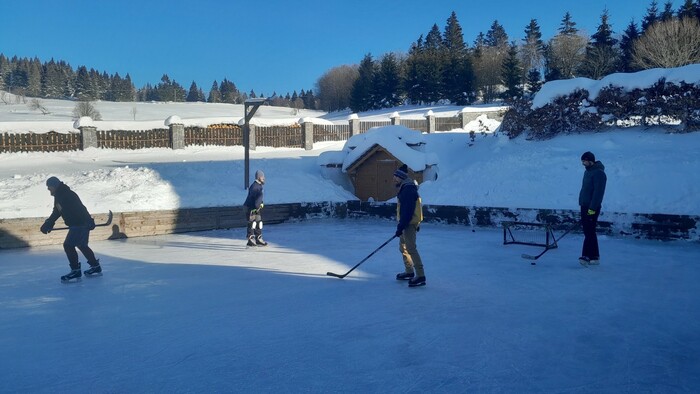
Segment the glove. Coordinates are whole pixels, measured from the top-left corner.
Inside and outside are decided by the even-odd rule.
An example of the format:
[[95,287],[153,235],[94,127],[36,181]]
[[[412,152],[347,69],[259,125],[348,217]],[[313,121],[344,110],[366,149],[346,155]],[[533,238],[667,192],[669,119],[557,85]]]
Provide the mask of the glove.
[[398,237],[400,237],[402,235],[403,231],[402,229],[398,229],[398,227],[395,233],[395,236]]
[[48,220],[46,220],[42,225],[40,228],[40,230],[43,234],[47,234],[51,232],[53,230],[54,224]]
[[259,210],[260,210],[264,207],[264,203],[261,203],[258,209]]
[[93,230],[97,227],[96,226],[94,218],[90,218],[88,222],[88,228],[89,230]]
[[587,213],[589,216],[597,214],[596,213],[596,211],[591,209],[588,209]]

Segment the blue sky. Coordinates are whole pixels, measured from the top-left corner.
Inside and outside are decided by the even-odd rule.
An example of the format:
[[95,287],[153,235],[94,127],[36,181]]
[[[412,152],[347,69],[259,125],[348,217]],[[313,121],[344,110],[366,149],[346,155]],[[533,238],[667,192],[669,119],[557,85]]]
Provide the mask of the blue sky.
[[[452,11],[456,12],[467,43],[472,44],[479,32],[487,32],[495,19],[504,26],[511,40],[522,40],[525,27],[533,17],[537,19],[546,40],[555,33],[564,14],[570,12],[577,27],[591,34],[599,24],[602,11],[607,8],[614,31],[620,35],[632,19],[640,22],[652,0],[545,0],[528,2],[520,0],[481,1],[467,0],[396,1],[274,0],[250,1],[228,0],[171,1],[157,0],[90,1],[82,0],[26,0],[22,1],[0,1],[0,52],[8,56],[37,57],[43,62],[52,58],[66,61],[76,68],[81,65],[111,74],[130,75],[136,86],[141,87],[147,83],[157,84],[164,73],[187,89],[194,80],[207,94],[213,82],[226,78],[234,82],[241,91],[271,94],[313,89],[319,77],[333,67],[345,64],[358,64],[367,52],[376,57],[388,52],[406,52],[412,43],[435,24],[442,30]],[[673,0],[674,11],[682,4],[682,0]]]

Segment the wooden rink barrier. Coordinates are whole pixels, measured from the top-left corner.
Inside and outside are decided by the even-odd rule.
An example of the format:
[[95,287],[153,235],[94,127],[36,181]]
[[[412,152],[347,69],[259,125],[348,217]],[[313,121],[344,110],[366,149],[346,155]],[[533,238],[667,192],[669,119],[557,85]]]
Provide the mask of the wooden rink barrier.
[[[92,231],[90,237],[92,241],[236,228],[246,228],[247,222],[244,206],[228,206],[152,211],[114,212],[112,222],[109,226],[99,227]],[[483,227],[500,228],[504,222],[530,222],[550,224],[554,227],[567,226],[578,221],[579,211],[523,208],[423,205],[424,222]],[[682,240],[700,243],[700,215],[680,215],[603,212],[597,229],[598,233],[614,236],[633,237],[639,239]],[[353,201],[340,202],[289,203],[264,205],[263,220],[266,225],[296,220],[319,218],[376,218],[395,220],[396,204]],[[67,231],[53,231],[45,236],[39,229],[46,217],[0,219],[0,250],[5,249],[62,244]],[[107,222],[108,213],[92,214],[98,224]],[[59,218],[55,227],[63,227],[63,222]]]
[[[247,222],[243,205],[233,207],[215,207],[152,211],[114,212],[111,225],[95,228],[90,235],[90,241],[117,239],[232,228],[246,228]],[[67,230],[58,230],[44,235],[39,230],[46,217],[33,218],[0,219],[0,249],[5,249],[60,244],[64,241]],[[320,213],[328,203],[320,204],[280,204],[264,205],[263,218],[265,224],[274,224],[316,213]],[[108,213],[92,214],[97,224],[107,222]],[[56,227],[63,227],[63,222],[60,218],[56,223]]]

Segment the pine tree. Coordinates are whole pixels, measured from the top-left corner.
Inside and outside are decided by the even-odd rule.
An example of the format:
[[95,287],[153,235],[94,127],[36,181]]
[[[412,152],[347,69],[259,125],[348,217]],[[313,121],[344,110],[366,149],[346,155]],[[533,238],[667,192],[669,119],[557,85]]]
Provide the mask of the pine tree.
[[596,32],[591,37],[591,41],[587,47],[585,56],[580,71],[581,75],[594,79],[598,79],[615,71],[618,69],[619,54],[615,46],[617,40],[613,38],[613,31],[608,21],[609,17],[607,7],[601,16],[601,21]]
[[531,19],[529,24],[525,29],[525,35],[521,49],[521,55],[523,70],[529,74],[534,70],[537,70],[539,76],[539,71],[542,67],[545,48],[545,45],[542,39],[542,34],[536,19]]
[[192,81],[191,85],[188,91],[188,93],[186,99],[187,102],[195,102],[202,101],[199,95],[200,90],[197,85],[195,81]]
[[77,71],[75,82],[75,97],[82,101],[91,101],[95,99],[94,92],[92,86],[92,82],[90,78],[90,74],[85,66],[80,66]]
[[641,34],[645,31],[653,24],[658,20],[658,4],[656,0],[652,0],[646,14],[642,20],[641,25],[642,30]]
[[375,65],[371,54],[367,53],[360,63],[358,70],[359,76],[353,84],[350,97],[350,107],[353,112],[363,112],[374,108],[373,86],[375,70]]
[[640,37],[640,33],[634,20],[632,20],[625,30],[621,38],[619,47],[621,52],[618,70],[624,72],[630,72],[639,71],[639,67],[634,64],[632,54],[633,54],[634,42]]
[[452,103],[459,105],[465,105],[469,103],[473,100],[473,84],[474,74],[472,65],[464,39],[462,29],[457,19],[456,13],[452,12],[450,18],[448,18],[443,37],[445,56],[445,66],[443,72],[444,97]]
[[212,103],[220,103],[221,101],[221,94],[219,90],[217,81],[214,81],[210,90],[207,102]]
[[396,54],[389,53],[384,55],[380,61],[379,66],[374,76],[374,82],[373,86],[374,94],[374,108],[389,108],[400,105],[403,101],[402,84],[402,77],[399,63]]
[[668,0],[664,3],[664,8],[660,15],[659,19],[662,21],[667,21],[673,19],[674,16],[673,7],[672,1]]
[[680,7],[677,13],[678,18],[681,19],[688,17],[693,18],[697,17],[696,16],[696,5],[694,4],[694,0],[685,0],[683,4]]
[[423,56],[420,57],[423,61],[421,89],[423,101],[430,103],[434,103],[443,98],[443,72],[445,65],[444,52],[444,43],[438,26],[434,24],[430,31],[426,36],[425,44],[423,50]]
[[225,103],[238,104],[242,103],[240,97],[240,93],[235,84],[225,78],[220,84],[219,89],[221,96],[221,101]]
[[578,29],[575,27],[576,23],[572,19],[570,12],[566,12],[561,22],[558,30],[561,35],[568,36],[574,35],[578,33]]
[[540,70],[532,68],[528,73],[527,78],[527,83],[529,90],[530,95],[534,95],[541,89],[542,85],[542,79]]
[[487,46],[493,47],[504,48],[508,46],[508,36],[503,26],[495,19],[490,28],[487,32],[485,38],[485,42]]
[[522,68],[518,56],[517,45],[513,41],[509,47],[509,48],[501,68],[502,82],[506,89],[506,90],[503,94],[503,98],[509,101],[515,98],[522,97],[523,93],[522,84]]

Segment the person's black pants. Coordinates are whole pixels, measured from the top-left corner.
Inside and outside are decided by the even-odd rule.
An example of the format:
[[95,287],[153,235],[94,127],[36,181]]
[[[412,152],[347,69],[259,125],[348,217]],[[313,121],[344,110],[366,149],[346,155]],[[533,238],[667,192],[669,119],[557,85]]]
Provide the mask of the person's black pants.
[[595,214],[591,215],[588,214],[588,207],[581,206],[581,222],[584,235],[584,239],[581,256],[590,258],[592,260],[598,260],[600,256],[597,236],[596,231],[597,222],[600,212],[596,212]]
[[248,238],[254,235],[256,238],[262,236],[262,226],[263,228],[262,218],[259,212],[256,213],[251,210],[246,211],[246,217],[248,221],[247,226],[247,236]]

